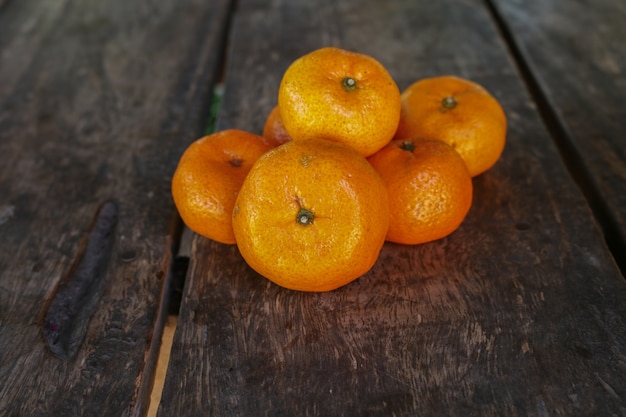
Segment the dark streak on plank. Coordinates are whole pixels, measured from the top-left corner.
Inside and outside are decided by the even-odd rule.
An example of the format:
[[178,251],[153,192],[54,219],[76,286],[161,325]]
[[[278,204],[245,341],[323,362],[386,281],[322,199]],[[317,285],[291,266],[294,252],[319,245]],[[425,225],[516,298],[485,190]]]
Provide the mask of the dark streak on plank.
[[101,293],[104,275],[110,257],[118,215],[118,204],[113,201],[107,201],[100,206],[90,227],[90,231],[82,250],[78,255],[66,277],[60,281],[49,300],[41,325],[42,333],[47,345],[54,354],[61,359],[65,360],[74,356],[84,338],[86,327]]

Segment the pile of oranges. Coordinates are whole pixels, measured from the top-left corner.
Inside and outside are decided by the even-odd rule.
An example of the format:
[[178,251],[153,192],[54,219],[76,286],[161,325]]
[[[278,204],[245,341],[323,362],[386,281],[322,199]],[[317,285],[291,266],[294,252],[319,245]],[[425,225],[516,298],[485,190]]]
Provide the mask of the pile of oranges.
[[221,131],[199,139],[189,146],[181,158],[172,180],[172,195],[180,215],[189,228],[201,235],[225,244],[236,244],[244,260],[257,272],[280,286],[299,291],[330,291],[357,279],[373,266],[385,241],[410,245],[421,244],[446,237],[460,226],[472,204],[472,178],[492,168],[505,148],[506,117],[498,101],[478,84],[458,77],[443,76],[418,80],[401,93],[387,70],[371,56],[326,46],[295,60],[284,73],[278,92],[278,104],[268,115],[262,136],[237,129]]

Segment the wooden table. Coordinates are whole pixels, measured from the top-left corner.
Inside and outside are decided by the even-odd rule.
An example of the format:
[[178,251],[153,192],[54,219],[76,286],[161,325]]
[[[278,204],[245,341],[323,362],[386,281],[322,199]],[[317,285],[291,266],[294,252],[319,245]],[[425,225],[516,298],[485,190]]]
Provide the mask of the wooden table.
[[[626,83],[626,2],[610,0],[442,0],[436,1],[366,0],[278,1],[242,0],[110,0],[0,0],[0,416],[142,416],[147,410],[163,328],[175,292],[185,276],[172,351],[158,416],[626,416]],[[328,44],[373,55],[387,67],[401,89],[423,76],[454,74],[480,82],[502,102],[510,122],[506,150],[495,168],[474,179],[474,205],[460,229],[443,240],[415,247],[387,244],[372,271],[348,286],[329,293],[315,294],[287,291],[256,275],[243,261],[236,248],[194,236],[188,249],[170,194],[170,177],[185,146],[204,134],[214,86],[220,81],[224,89],[216,129],[235,127],[259,133],[275,101],[282,72],[296,57]]]

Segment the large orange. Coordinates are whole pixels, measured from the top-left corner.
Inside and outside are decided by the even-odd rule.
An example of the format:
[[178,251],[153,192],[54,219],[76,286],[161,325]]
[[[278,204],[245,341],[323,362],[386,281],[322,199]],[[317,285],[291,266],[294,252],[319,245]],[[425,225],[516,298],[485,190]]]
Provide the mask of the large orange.
[[222,243],[235,244],[235,239],[232,230],[232,212],[237,194],[245,177],[255,161],[271,147],[263,142],[263,137],[240,130],[232,129],[218,132],[199,139],[191,144],[185,151],[180,159],[172,180],[171,188],[174,201],[180,215],[186,225],[192,230],[199,234]]
[[326,47],[312,52],[294,61],[288,68],[284,74],[279,87],[278,104],[285,128],[291,137],[296,140],[307,138],[323,138],[348,144],[365,156],[371,155],[389,142],[395,133],[400,115],[400,92],[395,82],[383,65],[370,56],[332,47]]
[[472,202],[472,179],[463,160],[451,146],[442,141],[422,139],[423,140],[400,140],[394,141],[368,159],[381,176],[387,187],[388,191],[391,217],[387,240],[404,244],[419,244],[443,238],[458,228],[468,213]]
[[268,115],[265,122],[262,136],[270,143],[275,147],[291,140],[291,139],[284,126],[278,106],[275,106]]
[[419,80],[402,92],[402,106],[401,117],[395,139],[431,138],[441,140],[453,146],[465,161],[472,176],[477,176],[492,167],[502,154],[505,143],[507,123],[505,114],[499,102],[483,87],[471,81],[453,76],[442,76]]
[[233,228],[239,249],[246,262],[259,273],[280,286],[295,290],[320,292],[333,290],[356,279],[368,271],[374,264],[384,243],[389,221],[389,209],[386,189],[380,177],[364,157],[347,145],[321,139],[305,139],[290,141],[266,153],[253,166],[240,190],[233,213]]

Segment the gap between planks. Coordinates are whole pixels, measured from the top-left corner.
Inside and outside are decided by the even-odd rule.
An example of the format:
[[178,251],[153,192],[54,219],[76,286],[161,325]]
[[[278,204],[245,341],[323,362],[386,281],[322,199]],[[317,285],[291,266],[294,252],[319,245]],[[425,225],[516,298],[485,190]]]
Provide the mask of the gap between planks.
[[150,395],[150,400],[146,417],[156,417],[160,403],[168,368],[173,341],[178,322],[178,312],[182,295],[182,291],[187,270],[188,261],[191,254],[191,245],[195,234],[188,227],[183,225],[178,247],[176,251],[176,256],[169,297],[168,298],[168,308],[169,312],[162,333],[153,386]]
[[150,398],[150,402],[147,414],[147,417],[156,417],[161,398],[170,357],[170,354],[174,335],[177,325],[178,315],[170,314],[167,319],[162,335],[161,345],[157,364],[154,383]]

